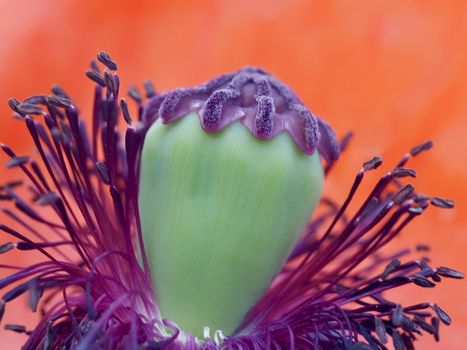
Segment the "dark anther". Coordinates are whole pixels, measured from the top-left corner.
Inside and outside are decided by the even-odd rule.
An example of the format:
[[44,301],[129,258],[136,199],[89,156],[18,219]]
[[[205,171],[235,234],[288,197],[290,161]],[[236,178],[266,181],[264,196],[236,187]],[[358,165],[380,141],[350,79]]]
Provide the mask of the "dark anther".
[[418,303],[420,304],[411,305],[413,306],[405,307],[404,309],[406,312],[416,310],[420,310],[425,309],[431,306],[430,305],[429,303]]
[[385,344],[387,343],[387,333],[383,322],[379,317],[375,317],[375,331],[378,337],[384,345]]
[[35,312],[37,311],[37,307],[41,298],[42,297],[44,293],[44,289],[39,286],[38,286],[36,282],[30,289],[29,294],[29,305],[32,311]]
[[370,170],[377,169],[382,163],[382,158],[379,156],[375,156],[374,158],[364,163],[363,166],[364,171],[368,171]]
[[0,189],[9,188],[14,188],[22,185],[23,183],[23,181],[21,180],[14,180],[16,181],[11,181],[6,183],[4,186],[0,186]]
[[337,283],[333,286],[333,290],[338,294],[341,294],[349,290],[349,288],[341,284]]
[[72,104],[71,100],[67,98],[59,96],[52,95],[47,97],[46,101],[51,105],[62,108],[70,108]]
[[113,78],[111,74],[106,70],[104,73],[104,78],[105,84],[109,92],[110,92],[113,94],[115,94],[115,83]]
[[432,141],[428,141],[426,142],[421,144],[414,147],[410,150],[410,154],[413,156],[416,156],[423,151],[425,151],[430,149],[433,147],[433,143]]
[[144,83],[144,87],[146,92],[146,96],[147,98],[151,98],[156,95],[156,92],[154,86],[152,82],[148,80],[147,79]]
[[351,132],[347,132],[342,138],[340,141],[340,147],[339,147],[341,152],[342,152],[347,148],[353,137],[353,133]]
[[418,263],[419,268],[422,270],[426,271],[433,272],[433,270],[429,265],[427,262],[423,261],[422,261]]
[[399,326],[402,324],[403,318],[403,310],[400,304],[398,304],[393,312],[391,320],[393,325],[395,326]]
[[40,104],[45,104],[47,99],[47,96],[43,95],[35,95],[29,97],[24,100],[24,103],[33,104],[35,105]]
[[98,84],[102,87],[105,87],[105,81],[103,77],[97,72],[93,70],[89,70],[86,72],[86,76],[90,79]]
[[107,167],[104,163],[100,162],[96,162],[96,167],[101,178],[103,182],[107,185],[109,185],[111,182],[109,172]]
[[455,206],[455,202],[453,200],[445,199],[435,197],[431,199],[430,203],[435,206],[438,207],[448,209],[452,208]]
[[6,201],[13,199],[13,197],[12,196],[8,194],[4,194],[0,193],[0,200],[8,200]]
[[368,203],[363,209],[360,216],[360,220],[361,220],[365,219],[368,215],[372,213],[376,207],[380,204],[380,202],[377,197],[372,197]]
[[13,97],[8,100],[8,104],[11,109],[16,112],[19,113],[19,107],[20,103],[17,99]]
[[52,93],[57,96],[62,97],[66,99],[71,100],[70,96],[58,85],[53,85],[51,89]]
[[90,65],[91,70],[93,70],[100,73],[100,68],[96,60],[91,60]]
[[419,244],[416,246],[416,250],[420,252],[425,252],[430,251],[430,246],[429,246],[425,244]]
[[18,113],[22,114],[23,115],[29,114],[30,115],[41,115],[43,114],[43,110],[39,107],[35,105],[28,103],[21,103],[18,107]]
[[404,350],[405,348],[405,346],[401,336],[397,331],[393,331],[393,335],[392,333],[394,348],[396,350]]
[[128,95],[135,100],[138,104],[142,103],[142,98],[140,94],[136,88],[137,87],[131,86],[128,90]]
[[401,168],[395,168],[392,172],[392,174],[393,176],[398,178],[410,176],[411,177],[416,177],[416,174],[415,170],[411,169]]
[[432,317],[431,322],[431,323],[433,327],[434,332],[433,333],[436,341],[438,342],[440,340],[439,335],[439,318],[435,317]]
[[4,328],[6,330],[13,331],[19,333],[26,333],[26,329],[25,326],[22,325],[6,324]]
[[413,320],[417,325],[425,331],[429,333],[429,334],[433,334],[434,333],[434,329],[432,325],[428,323],[422,318],[418,316],[415,316]]
[[436,284],[432,282],[422,275],[416,274],[410,277],[410,278],[412,282],[421,287],[428,288],[432,288],[436,286]]
[[451,317],[442,309],[436,304],[433,304],[431,307],[436,313],[441,321],[446,325],[450,325],[452,321]]
[[429,257],[424,256],[424,257],[421,258],[422,262],[429,263],[431,261]]
[[13,158],[6,163],[6,167],[9,168],[11,168],[19,166],[26,164],[29,160],[29,157],[25,156],[19,156]]
[[129,125],[131,125],[132,121],[128,108],[128,106],[125,100],[125,99],[122,98],[120,101],[120,105],[123,115],[125,122]]
[[410,336],[406,334],[402,334],[402,337],[405,347],[406,350],[415,350],[415,348],[413,342],[414,341]]
[[2,254],[11,250],[15,248],[15,245],[11,242],[7,242],[7,243],[0,245],[0,254]]
[[401,325],[403,329],[410,333],[410,332],[414,332],[417,330],[418,326],[411,321],[407,316],[403,315],[402,316]]
[[37,201],[37,204],[44,206],[52,204],[54,204],[60,199],[60,195],[58,193],[54,192],[49,192],[40,196]]
[[464,277],[464,273],[463,273],[447,267],[440,267],[435,270],[435,271],[438,275],[449,278],[459,279],[463,279]]
[[423,208],[419,207],[412,207],[408,209],[409,213],[416,215],[420,215],[423,211]]
[[18,242],[16,246],[18,250],[26,251],[28,250],[32,250],[36,249],[36,247],[34,243],[24,242]]
[[394,196],[393,201],[397,204],[402,202],[408,198],[413,192],[414,191],[414,187],[412,185],[408,184],[405,184]]
[[382,273],[381,277],[383,280],[385,279],[400,266],[400,261],[397,259],[393,259],[385,268],[384,272]]
[[109,69],[115,71],[117,70],[117,65],[115,61],[113,61],[108,53],[102,51],[98,53],[97,57],[99,61],[103,64]]

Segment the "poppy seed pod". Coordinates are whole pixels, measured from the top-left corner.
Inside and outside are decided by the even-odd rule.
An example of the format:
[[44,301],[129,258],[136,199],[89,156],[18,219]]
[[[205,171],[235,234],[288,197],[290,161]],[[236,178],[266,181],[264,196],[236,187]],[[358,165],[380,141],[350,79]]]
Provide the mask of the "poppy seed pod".
[[[200,336],[205,326],[231,335],[247,312],[261,296],[283,264],[306,225],[320,197],[323,183],[323,171],[318,148],[321,138],[331,145],[337,145],[331,132],[298,101],[293,92],[266,73],[258,69],[247,68],[192,89],[176,90],[168,95],[160,108],[161,119],[154,123],[147,133],[142,154],[139,200],[145,248],[155,283],[155,289],[162,315],[174,321],[185,330]],[[339,152],[337,148],[322,150],[328,157],[335,158]],[[327,133],[322,136],[319,125]]]

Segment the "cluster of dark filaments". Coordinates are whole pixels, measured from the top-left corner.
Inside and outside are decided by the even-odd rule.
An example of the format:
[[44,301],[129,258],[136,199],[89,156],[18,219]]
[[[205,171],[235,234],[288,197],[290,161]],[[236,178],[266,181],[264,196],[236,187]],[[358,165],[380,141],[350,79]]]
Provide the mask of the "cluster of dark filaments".
[[[31,96],[21,103],[15,99],[9,100],[15,116],[24,120],[39,155],[39,160],[17,155],[6,145],[1,146],[8,157],[7,168],[20,168],[26,181],[13,181],[0,186],[0,199],[6,203],[1,212],[13,225],[0,224],[0,229],[10,238],[0,246],[0,252],[36,250],[43,258],[41,262],[25,266],[0,265],[9,274],[0,281],[0,289],[5,291],[0,300],[0,320],[11,301],[26,293],[32,311],[41,310],[40,322],[32,331],[23,326],[7,324],[4,328],[28,334],[24,349],[341,349],[349,350],[386,349],[391,340],[396,350],[413,349],[416,338],[426,332],[439,339],[439,324],[451,324],[451,317],[436,304],[425,303],[403,306],[385,297],[385,292],[409,284],[425,288],[432,288],[444,278],[463,278],[463,274],[447,267],[432,268],[427,259],[409,260],[409,250],[386,256],[380,250],[429,206],[452,208],[452,201],[418,195],[404,180],[415,176],[415,171],[405,167],[408,160],[431,147],[430,141],[412,149],[395,168],[383,176],[356,211],[351,215],[349,207],[366,173],[380,166],[382,162],[379,156],[364,164],[342,206],[323,198],[319,215],[312,220],[281,271],[266,293],[250,311],[233,336],[196,339],[159,314],[141,238],[138,203],[139,158],[146,131],[159,116],[166,122],[198,109],[203,127],[212,131],[222,127],[219,114],[227,121],[241,109],[240,118],[250,116],[252,132],[261,138],[269,138],[280,129],[286,114],[299,123],[318,126],[313,143],[306,144],[324,153],[332,148],[333,141],[325,124],[302,109],[299,101],[284,85],[262,71],[249,68],[217,79],[193,89],[179,89],[166,94],[157,94],[150,83],[146,83],[145,99],[134,87],[128,93],[137,105],[137,121],[132,120],[126,100],[119,98],[119,80],[116,72],[117,66],[107,54],[101,52],[97,59],[106,67],[102,73],[95,61],[86,75],[96,83],[92,125],[89,134],[82,117],[74,103],[60,87],[53,87],[51,96]],[[338,154],[327,153],[328,169]],[[117,126],[121,115],[126,123],[125,127]],[[348,138],[344,138],[341,149],[347,144]],[[249,100],[254,96],[257,106]]]

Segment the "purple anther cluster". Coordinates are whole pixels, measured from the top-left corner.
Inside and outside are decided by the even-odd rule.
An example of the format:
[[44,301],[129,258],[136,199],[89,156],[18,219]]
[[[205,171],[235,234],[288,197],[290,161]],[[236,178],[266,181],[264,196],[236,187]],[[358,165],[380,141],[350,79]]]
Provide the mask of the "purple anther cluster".
[[163,122],[167,124],[184,116],[193,111],[198,111],[202,128],[207,132],[212,133],[217,132],[235,121],[239,121],[256,137],[261,140],[268,140],[285,131],[290,135],[298,146],[307,154],[311,155],[316,148],[329,164],[339,157],[340,149],[334,133],[330,126],[311,112],[302,102],[290,88],[262,69],[251,67],[246,67],[232,73],[219,76],[207,82],[191,88],[178,88],[166,94],[159,110],[159,114]]

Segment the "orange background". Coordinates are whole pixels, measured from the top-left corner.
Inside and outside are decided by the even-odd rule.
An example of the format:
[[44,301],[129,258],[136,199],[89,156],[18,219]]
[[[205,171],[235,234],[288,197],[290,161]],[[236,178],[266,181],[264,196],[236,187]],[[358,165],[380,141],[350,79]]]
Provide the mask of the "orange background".
[[[337,198],[343,197],[362,161],[380,153],[391,166],[409,147],[431,138],[437,147],[413,163],[419,174],[416,185],[421,192],[456,199],[457,207],[452,212],[432,209],[394,242],[397,247],[423,242],[432,245],[434,265],[444,264],[467,272],[467,159],[467,1],[350,1],[270,0],[142,1],[0,0],[0,141],[14,147],[20,154],[29,153],[31,143],[19,122],[12,119],[6,101],[11,96],[22,98],[35,93],[46,92],[52,83],[59,83],[77,100],[83,111],[91,111],[92,87],[84,76],[89,61],[100,50],[108,51],[117,60],[124,87],[151,78],[159,90],[196,84],[222,72],[233,70],[248,64],[262,66],[294,88],[312,110],[330,122],[340,136],[350,129],[357,135],[327,184],[328,190]],[[467,289],[465,281],[448,280],[436,289],[406,288],[399,294],[402,300],[418,301],[433,300],[443,306],[455,320],[452,326],[442,328],[440,345],[428,337],[420,342],[419,349],[464,349],[467,324]],[[4,322],[22,323],[32,318],[19,302],[10,308]],[[25,337],[0,330],[0,348],[17,350]],[[3,262],[23,259],[11,254],[2,257]]]

